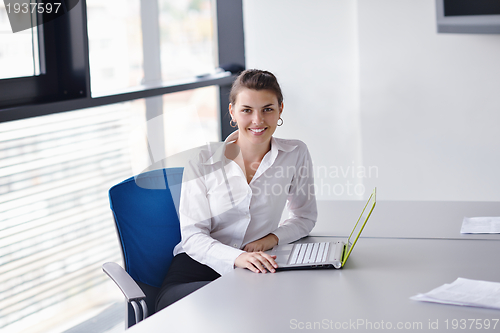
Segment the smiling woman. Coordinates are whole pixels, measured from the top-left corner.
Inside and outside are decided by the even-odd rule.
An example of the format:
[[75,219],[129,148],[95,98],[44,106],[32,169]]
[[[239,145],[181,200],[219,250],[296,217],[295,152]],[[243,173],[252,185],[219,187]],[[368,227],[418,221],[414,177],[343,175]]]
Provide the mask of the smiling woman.
[[[237,78],[233,84],[230,96],[229,112],[231,116],[231,122],[236,123],[239,130],[239,136],[236,148],[242,151],[242,154],[236,154],[229,149],[225,155],[230,158],[238,164],[246,175],[249,184],[258,168],[263,157],[270,149],[270,140],[275,131],[283,109],[283,96],[278,82],[275,76],[270,72],[258,70],[246,70]],[[229,154],[235,157],[233,158],[229,157]]]
[[[237,101],[233,104],[229,104],[229,110],[233,122],[236,122],[240,132],[238,143],[239,147],[245,146],[245,151],[250,153],[255,156],[249,156],[249,159],[260,160],[269,149],[270,140],[275,131],[283,109],[283,103],[278,104],[277,98],[273,92],[268,90],[256,90],[245,88],[239,92]],[[251,163],[255,161],[247,161]]]
[[[222,146],[214,151],[209,147],[201,150],[199,155],[185,167],[179,210],[182,240],[174,249],[174,258],[165,279],[157,301],[157,310],[165,307],[237,267],[248,269],[256,273],[275,272],[276,266],[275,257],[264,252],[279,244],[285,244],[306,236],[314,227],[317,215],[311,159],[306,145],[298,140],[286,140],[273,137],[283,111],[283,97],[276,77],[270,72],[259,70],[246,70],[237,78],[232,87],[229,109],[233,123],[239,128],[227,137]],[[279,221],[286,203],[290,211],[290,217],[283,221]],[[276,170],[283,168],[296,171],[277,176]]]

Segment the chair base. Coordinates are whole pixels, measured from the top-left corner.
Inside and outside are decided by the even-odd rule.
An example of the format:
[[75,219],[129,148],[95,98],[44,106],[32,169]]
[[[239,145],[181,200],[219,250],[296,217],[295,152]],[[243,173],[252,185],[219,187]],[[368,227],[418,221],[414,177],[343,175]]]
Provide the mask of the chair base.
[[[148,313],[149,311],[148,317],[155,313],[156,307],[156,298],[161,288],[157,288],[144,283],[138,282],[136,281],[139,286],[143,291],[146,296],[145,302],[146,302],[148,309]],[[135,324],[135,315],[134,310],[131,304],[127,302],[126,307],[126,321],[125,323],[127,329]]]

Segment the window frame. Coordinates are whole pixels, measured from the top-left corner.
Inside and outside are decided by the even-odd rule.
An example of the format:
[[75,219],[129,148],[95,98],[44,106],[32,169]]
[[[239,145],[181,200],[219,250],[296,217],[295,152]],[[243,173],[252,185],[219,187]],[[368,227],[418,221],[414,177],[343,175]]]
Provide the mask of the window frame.
[[[40,104],[73,99],[82,97],[86,92],[84,72],[86,61],[83,53],[88,50],[85,39],[81,38],[86,27],[83,23],[86,18],[82,10],[84,6],[80,5],[56,19],[38,26],[38,34],[39,40],[43,40],[40,44],[40,56],[43,60],[44,73],[37,76],[4,79],[0,80],[0,90],[5,92],[0,99],[0,108],[12,108],[32,104]],[[3,121],[2,115],[0,111],[0,121]],[[77,43],[72,43],[73,39],[77,40]],[[71,45],[71,47],[64,47],[64,45]],[[81,44],[77,37],[83,41]]]
[[[39,76],[0,80],[0,91],[4,92],[0,98],[0,122],[10,121],[87,108],[112,104],[215,85],[219,86],[220,126],[221,138],[226,138],[234,129],[229,126],[228,108],[230,87],[237,75],[228,72],[218,73],[200,78],[194,77],[172,82],[164,82],[160,87],[140,87],[120,91],[115,94],[98,97],[91,97],[89,55],[87,25],[86,0],[81,0],[71,11],[52,21],[45,23],[41,32],[45,41],[43,58],[45,57],[46,73]],[[242,0],[215,0],[215,8],[217,27],[218,64],[238,64],[245,67]]]

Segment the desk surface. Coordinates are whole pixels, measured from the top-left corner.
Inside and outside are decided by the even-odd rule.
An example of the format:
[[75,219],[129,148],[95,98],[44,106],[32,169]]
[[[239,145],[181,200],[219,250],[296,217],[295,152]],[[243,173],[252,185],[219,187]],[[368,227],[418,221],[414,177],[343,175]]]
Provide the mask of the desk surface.
[[[308,325],[319,330],[330,330],[332,325],[356,326],[355,331],[370,331],[390,325],[394,329],[399,325],[412,327],[403,331],[438,331],[428,327],[437,324],[440,331],[445,330],[448,320],[448,329],[452,331],[453,320],[491,320],[491,325],[500,318],[500,311],[495,310],[418,302],[408,299],[415,294],[427,292],[443,284],[453,282],[457,277],[500,282],[500,269],[499,260],[490,254],[500,252],[500,241],[416,239],[375,239],[367,238],[359,241],[345,267],[340,270],[285,271],[272,274],[256,274],[240,268],[224,276],[128,330],[129,333],[146,332],[270,332],[307,331]],[[494,329],[485,331],[499,331],[500,325],[499,321]],[[311,237],[305,241],[319,240]],[[468,327],[459,331],[471,331]]]
[[[460,234],[463,217],[490,216],[500,216],[500,203],[494,202],[447,202],[425,201],[378,201],[374,210],[362,234],[363,237],[417,238],[466,239],[493,239],[500,240],[500,234]],[[345,236],[349,235],[364,206],[365,202],[359,201],[318,201],[318,220],[315,227],[311,232],[311,236]]]

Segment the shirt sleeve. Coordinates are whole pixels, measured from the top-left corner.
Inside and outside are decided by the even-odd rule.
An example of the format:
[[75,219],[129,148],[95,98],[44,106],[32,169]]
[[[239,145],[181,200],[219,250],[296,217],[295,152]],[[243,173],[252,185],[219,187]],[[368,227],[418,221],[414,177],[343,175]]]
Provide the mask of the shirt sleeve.
[[222,275],[231,271],[234,269],[234,261],[243,251],[224,244],[210,236],[212,225],[211,213],[207,197],[207,189],[205,183],[205,173],[203,168],[199,162],[195,161],[191,161],[186,167],[184,171],[179,210],[181,235],[181,245],[183,250],[194,259],[203,264],[207,265]]
[[307,148],[304,143],[303,149],[297,161],[296,170],[291,184],[287,201],[287,207],[289,211],[289,218],[282,222],[278,228],[273,233],[279,238],[279,244],[284,244],[292,242],[308,235],[315,225],[317,218],[317,210],[314,186],[313,168],[311,158]]

